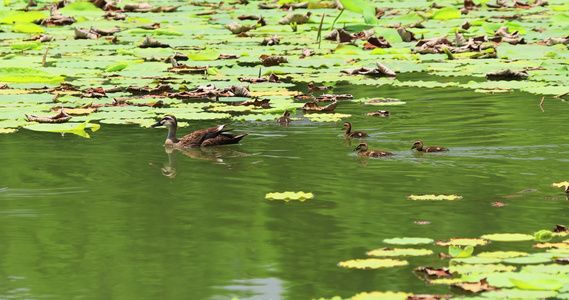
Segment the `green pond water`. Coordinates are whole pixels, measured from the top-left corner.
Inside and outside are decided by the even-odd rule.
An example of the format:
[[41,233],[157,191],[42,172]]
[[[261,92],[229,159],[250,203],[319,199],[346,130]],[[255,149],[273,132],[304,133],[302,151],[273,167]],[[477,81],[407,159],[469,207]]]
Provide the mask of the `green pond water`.
[[[404,105],[383,107],[341,102],[336,112],[352,114],[353,129],[368,131],[370,148],[389,150],[397,154],[394,158],[361,159],[352,150],[358,142],[343,139],[342,123],[295,122],[286,128],[273,123],[233,123],[236,132],[249,132],[240,145],[167,153],[164,147],[165,129],[104,125],[88,139],[68,134],[34,132],[23,129],[14,134],[0,135],[0,241],[0,298],[5,299],[262,299],[307,299],[337,296],[347,298],[363,291],[402,291],[416,293],[457,294],[444,285],[427,285],[413,274],[412,269],[420,265],[439,267],[447,265],[436,254],[448,249],[431,245],[417,247],[435,250],[434,255],[409,259],[410,266],[375,270],[357,270],[338,267],[340,261],[366,257],[365,251],[388,246],[382,239],[398,237],[428,237],[436,240],[454,237],[477,237],[491,233],[529,233],[567,223],[568,203],[562,189],[551,187],[552,182],[567,180],[568,145],[566,103],[556,99],[545,99],[543,112],[538,105],[541,97],[523,93],[488,95],[457,89],[429,89],[382,87],[356,88],[341,84],[333,93],[350,93],[358,97],[393,97],[408,102]],[[285,191],[313,192],[315,198],[302,202],[269,201],[264,194]],[[449,153],[420,155],[409,151],[414,140],[422,139],[426,144],[451,148]],[[408,194],[459,194],[462,200],[433,202],[408,200]],[[491,243],[474,251],[531,249],[531,242],[507,244]],[[190,121],[190,127],[179,129],[180,136],[195,129],[216,125],[224,121]],[[369,117],[362,114],[380,109],[391,110],[391,117]],[[504,202],[506,207],[492,207],[494,201]],[[429,225],[417,225],[414,221],[430,221]]]

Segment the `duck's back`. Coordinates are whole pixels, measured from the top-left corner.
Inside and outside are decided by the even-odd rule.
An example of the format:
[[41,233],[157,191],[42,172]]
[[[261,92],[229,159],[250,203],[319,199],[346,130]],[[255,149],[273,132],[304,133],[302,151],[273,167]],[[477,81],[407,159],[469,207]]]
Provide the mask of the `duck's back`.
[[449,151],[449,149],[447,148],[442,147],[438,146],[429,146],[424,148],[423,147],[423,152],[436,152]]

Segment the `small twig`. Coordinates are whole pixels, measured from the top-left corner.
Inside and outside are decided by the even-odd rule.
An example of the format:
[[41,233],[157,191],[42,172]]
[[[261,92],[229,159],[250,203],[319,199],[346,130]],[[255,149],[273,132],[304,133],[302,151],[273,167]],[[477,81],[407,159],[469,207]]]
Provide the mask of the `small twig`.
[[259,69],[258,78],[261,78],[261,68],[262,70],[261,66]]
[[42,67],[44,67],[45,69],[46,65],[46,59],[49,48],[46,48],[46,50],[43,56],[42,63]]
[[561,98],[566,95],[569,94],[569,91],[555,96],[553,97],[557,98]]
[[541,101],[539,105],[542,111],[543,113],[544,111],[544,109],[542,105],[544,101],[545,97],[542,97]]

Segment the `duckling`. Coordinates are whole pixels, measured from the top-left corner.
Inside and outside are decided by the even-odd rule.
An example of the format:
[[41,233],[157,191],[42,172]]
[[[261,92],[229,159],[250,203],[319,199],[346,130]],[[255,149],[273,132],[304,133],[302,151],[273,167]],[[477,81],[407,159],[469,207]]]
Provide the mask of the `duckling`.
[[353,151],[355,151],[359,150],[358,155],[361,156],[377,157],[388,156],[393,156],[394,154],[390,152],[382,150],[373,149],[368,151],[368,147],[367,143],[362,141],[359,144]]
[[275,122],[280,123],[289,123],[291,122],[290,113],[291,115],[290,111],[286,110],[282,113],[284,114]]
[[342,128],[342,130],[346,130],[345,134],[343,135],[347,138],[359,138],[368,137],[370,136],[366,133],[361,131],[357,131],[351,132],[352,124],[349,122],[345,122]]
[[229,134],[224,133],[233,129],[224,129],[229,123],[220,125],[210,128],[197,130],[179,139],[176,137],[177,125],[177,120],[175,116],[171,115],[166,115],[157,123],[150,126],[153,128],[159,126],[166,126],[168,129],[168,135],[164,145],[171,147],[177,147],[181,148],[188,147],[196,147],[215,146],[227,144],[237,144],[244,136],[249,135],[246,133],[237,135]]
[[423,142],[420,140],[416,140],[418,141],[415,141],[411,149],[415,149],[419,152],[426,152],[424,153],[430,152],[434,152],[449,151],[449,149],[447,148],[442,147],[438,146],[430,146],[423,148]]

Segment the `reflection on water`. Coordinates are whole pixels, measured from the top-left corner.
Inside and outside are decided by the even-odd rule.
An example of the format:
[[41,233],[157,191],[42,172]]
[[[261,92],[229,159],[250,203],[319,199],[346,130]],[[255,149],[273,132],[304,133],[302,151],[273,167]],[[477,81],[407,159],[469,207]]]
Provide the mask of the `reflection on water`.
[[177,177],[178,169],[178,160],[177,155],[180,153],[190,158],[195,159],[211,161],[212,163],[217,164],[225,165],[229,168],[233,168],[256,163],[258,162],[239,163],[236,159],[255,155],[255,154],[244,153],[236,150],[235,146],[231,146],[227,145],[228,146],[182,148],[164,147],[166,153],[168,157],[168,162],[162,163],[150,162],[149,164],[155,167],[160,168],[162,175],[171,178]]
[[54,196],[70,194],[83,193],[89,192],[83,188],[79,187],[59,188],[30,189],[14,188],[3,187],[5,188],[0,188],[0,198],[12,199],[13,198],[27,198],[47,196]]

